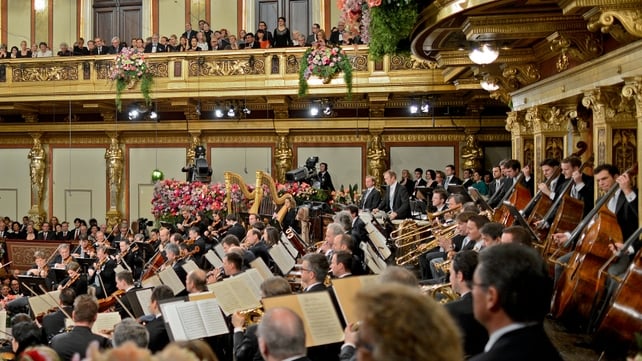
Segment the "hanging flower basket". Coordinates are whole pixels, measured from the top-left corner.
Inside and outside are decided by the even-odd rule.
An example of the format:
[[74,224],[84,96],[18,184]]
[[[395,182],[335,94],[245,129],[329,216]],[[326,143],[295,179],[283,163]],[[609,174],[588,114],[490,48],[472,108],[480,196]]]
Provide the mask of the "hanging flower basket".
[[140,90],[145,100],[147,106],[151,105],[151,98],[150,93],[153,80],[151,71],[145,59],[144,54],[128,48],[123,48],[121,52],[116,56],[110,77],[110,79],[116,81],[116,104],[118,111],[121,111],[122,105],[121,97],[122,93],[126,88],[131,90],[140,80]]
[[352,66],[345,52],[338,46],[331,47],[321,46],[315,46],[306,50],[301,60],[299,72],[299,96],[303,96],[307,93],[310,79],[315,77],[320,78],[322,84],[329,84],[339,73],[343,72],[343,78],[348,90],[348,95],[351,95],[352,89]]

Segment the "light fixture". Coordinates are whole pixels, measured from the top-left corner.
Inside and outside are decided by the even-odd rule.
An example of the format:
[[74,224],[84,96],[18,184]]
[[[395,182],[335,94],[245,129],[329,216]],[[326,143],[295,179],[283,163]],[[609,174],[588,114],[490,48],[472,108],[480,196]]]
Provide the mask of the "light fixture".
[[429,113],[430,109],[430,105],[426,99],[425,98],[422,102],[420,109],[422,113]]
[[412,100],[410,105],[409,108],[409,113],[412,114],[417,114],[418,110],[419,112],[419,107],[416,101]]
[[158,120],[158,115],[155,111],[151,111],[149,114],[149,119],[152,120]]
[[34,10],[38,12],[43,11],[45,10],[46,6],[46,0],[35,0],[34,3]]
[[493,62],[498,58],[499,54],[498,50],[494,48],[491,44],[487,43],[483,43],[478,47],[473,48],[468,54],[469,58],[473,63],[481,65],[485,64],[489,64]]
[[319,107],[317,103],[312,103],[310,107],[310,115],[314,117],[318,115],[319,111]]
[[136,107],[128,112],[128,116],[129,120],[139,120],[140,116],[140,113],[138,109]]
[[224,115],[222,108],[221,109],[220,105],[217,105],[214,111],[214,114],[216,118],[222,118]]
[[241,110],[244,115],[249,115],[251,114],[251,110],[245,105],[247,104],[243,104],[243,105]]
[[328,101],[323,104],[323,114],[326,116],[331,116],[333,113],[332,104]]
[[155,111],[153,107],[149,107],[143,104],[135,103],[130,106],[130,109],[127,114],[129,120],[134,121],[144,120],[148,120],[159,121],[159,114]]
[[235,109],[234,105],[230,105],[230,106],[227,112],[227,116],[231,118],[234,118],[236,115]]
[[489,92],[495,91],[499,89],[498,79],[496,77],[486,73],[480,82],[481,87],[485,90]]

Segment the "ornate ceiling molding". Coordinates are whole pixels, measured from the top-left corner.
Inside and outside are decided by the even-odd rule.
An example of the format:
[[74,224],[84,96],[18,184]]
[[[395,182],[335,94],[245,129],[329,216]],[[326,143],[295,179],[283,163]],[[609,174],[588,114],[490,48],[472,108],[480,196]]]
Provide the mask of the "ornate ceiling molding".
[[546,132],[557,132],[566,133],[570,119],[570,115],[574,110],[575,108],[552,105],[554,106],[541,105],[543,106],[536,106],[529,108],[526,112],[525,119],[533,124],[533,131],[537,133]]
[[593,15],[588,19],[588,29],[591,31],[600,31],[604,33],[611,33],[611,28],[613,27],[616,19],[628,33],[637,38],[642,38],[642,10],[639,9],[639,4],[638,2],[635,8],[611,8],[607,7],[601,8]]
[[579,62],[584,62],[599,57],[603,52],[602,38],[595,34],[587,31],[576,31],[574,32],[556,32],[547,37],[547,40],[550,44],[550,48],[553,53],[559,54],[556,65],[557,71],[561,72],[568,69],[570,64],[569,56]]
[[585,92],[582,101],[582,105],[592,110],[594,115],[594,119],[598,121],[603,121],[609,123],[622,123],[635,122],[635,103],[633,99],[623,95],[624,91],[621,86],[610,86],[597,88]]
[[585,21],[582,17],[576,16],[554,16],[549,14],[537,13],[526,13],[522,14],[516,14],[485,16],[469,16],[463,24],[462,29],[467,40],[472,41],[494,41],[521,38],[540,38],[548,36],[551,32],[563,31],[586,30],[586,25]]
[[526,112],[522,111],[512,111],[507,114],[506,123],[506,130],[512,133],[524,135],[525,134],[532,134],[533,130],[533,125],[531,120],[525,117]]

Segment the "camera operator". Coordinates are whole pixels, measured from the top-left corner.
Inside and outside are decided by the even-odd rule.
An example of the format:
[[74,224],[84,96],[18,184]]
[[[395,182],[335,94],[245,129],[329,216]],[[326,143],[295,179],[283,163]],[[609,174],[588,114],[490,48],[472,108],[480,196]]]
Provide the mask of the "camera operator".
[[211,180],[212,170],[209,166],[205,157],[206,153],[205,149],[202,145],[198,145],[200,146],[195,147],[195,159],[193,164],[189,164],[181,169],[182,171],[187,173],[186,178],[187,182],[192,182],[197,181],[205,183],[209,183]]
[[320,189],[325,190],[331,192],[335,190],[332,181],[330,174],[327,171],[328,167],[326,162],[321,162],[319,170],[318,177],[320,184]]

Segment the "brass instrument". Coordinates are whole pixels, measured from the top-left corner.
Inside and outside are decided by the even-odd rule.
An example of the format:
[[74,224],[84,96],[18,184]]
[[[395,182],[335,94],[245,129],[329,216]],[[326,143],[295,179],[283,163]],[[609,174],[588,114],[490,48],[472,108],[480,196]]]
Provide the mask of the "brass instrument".
[[[419,226],[415,221],[410,219],[406,219],[400,224],[398,228],[390,233],[390,239],[394,242],[395,246],[399,248],[408,246],[414,243],[416,243],[423,241],[418,237],[434,228],[431,224],[427,224]],[[409,241],[414,238],[416,241]]]
[[[439,246],[439,239],[444,237],[449,239],[455,236],[457,232],[457,224],[453,224],[449,226],[441,226],[441,229],[433,229],[433,235],[422,239],[412,241],[404,245],[404,247],[410,245],[419,244],[408,252],[402,255],[397,257],[395,261],[397,265],[402,266],[409,264],[417,264],[419,258],[422,254],[435,247]],[[426,243],[420,243],[420,242],[431,240]]]
[[424,294],[433,298],[437,301],[442,304],[448,303],[459,299],[459,295],[452,289],[452,283],[445,283],[441,284],[421,286],[421,290]]
[[264,314],[264,310],[263,307],[259,307],[255,308],[238,311],[239,314],[243,316],[245,320],[244,323],[245,327],[258,324],[260,323],[262,318]]
[[441,211],[432,213],[428,213],[427,216],[431,224],[436,220],[438,221],[439,218],[444,215],[457,212],[462,208],[462,204],[458,204],[452,208],[445,209]]
[[442,262],[436,263],[435,265],[436,269],[444,273],[444,274],[448,274],[450,269],[450,266],[452,262],[452,259],[449,259]]

